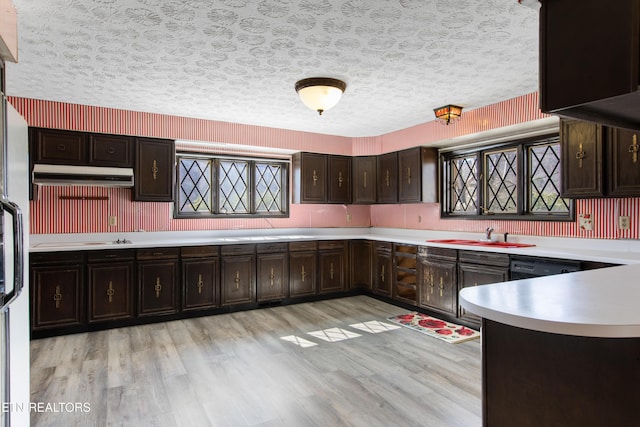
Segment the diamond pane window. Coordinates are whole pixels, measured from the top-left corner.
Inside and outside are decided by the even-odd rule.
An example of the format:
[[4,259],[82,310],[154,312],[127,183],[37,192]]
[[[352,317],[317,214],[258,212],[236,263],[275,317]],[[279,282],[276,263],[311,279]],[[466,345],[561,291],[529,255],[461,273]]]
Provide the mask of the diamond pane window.
[[451,181],[450,196],[450,211],[453,213],[476,213],[477,209],[478,176],[477,165],[477,156],[472,156],[455,158],[450,160],[449,164]]
[[511,150],[499,151],[485,154],[485,207],[486,211],[496,213],[517,213],[517,191],[518,187],[517,164],[517,152],[515,148]]
[[191,213],[200,212],[210,212],[212,207],[211,192],[211,160],[205,159],[195,159],[183,158],[179,160],[179,181],[178,204],[180,212],[187,212]]
[[256,182],[255,187],[256,212],[264,213],[275,212],[280,212],[282,209],[282,165],[256,162],[255,169]]
[[185,154],[177,154],[178,171],[177,176],[177,195],[174,205],[174,217],[182,218],[228,216],[286,217],[289,211],[287,191],[289,165],[287,161],[276,159],[256,159],[221,156],[206,154]]
[[483,147],[463,147],[459,150],[445,151],[441,153],[440,176],[442,187],[441,217],[445,218],[486,219],[512,220],[571,221],[575,219],[574,200],[562,198],[560,194],[561,166],[562,168],[559,137],[556,133],[538,137],[524,137],[519,140],[502,142],[492,141]]
[[528,164],[530,184],[529,199],[529,209],[531,213],[569,212],[569,201],[560,197],[560,147],[558,142],[533,146],[529,147],[529,160]]
[[218,193],[219,201],[219,211],[222,213],[250,213],[249,202],[249,163],[245,161],[232,161],[222,160],[219,164],[219,189]]

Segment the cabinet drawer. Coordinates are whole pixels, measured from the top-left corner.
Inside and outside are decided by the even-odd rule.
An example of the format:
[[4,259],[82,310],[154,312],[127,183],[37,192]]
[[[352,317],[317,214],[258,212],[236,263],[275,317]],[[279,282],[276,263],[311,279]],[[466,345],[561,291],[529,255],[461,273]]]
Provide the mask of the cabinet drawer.
[[173,259],[178,258],[180,252],[180,248],[155,248],[151,249],[137,249],[137,259]]
[[456,249],[445,248],[425,246],[420,246],[418,249],[418,255],[421,257],[433,258],[437,258],[449,260],[456,260],[458,254]]
[[380,252],[386,252],[390,253],[392,250],[393,244],[389,242],[376,242],[375,241],[374,246],[375,251]]
[[32,148],[34,155],[33,159],[34,163],[81,165],[86,164],[86,148],[87,134],[81,132],[77,132],[49,129],[34,129],[32,132]]
[[296,242],[289,242],[289,251],[315,251],[317,248],[317,241],[300,241]]
[[120,260],[130,260],[135,258],[135,251],[131,249],[132,250],[123,250],[113,249],[115,250],[93,251],[88,251],[87,258],[88,262],[98,262]]
[[195,258],[210,257],[214,257],[219,255],[219,246],[194,246],[192,247],[185,247],[181,248],[181,254],[182,258]]
[[500,266],[507,267],[510,263],[510,259],[508,254],[494,253],[474,251],[463,251],[458,252],[459,259],[460,262],[472,263],[485,265]]
[[54,253],[30,253],[30,259],[32,264],[69,264],[80,263],[84,261],[83,253],[79,252],[56,252]]
[[288,244],[285,242],[278,242],[276,243],[266,243],[257,245],[257,253],[261,253],[287,252]]
[[109,135],[93,134],[89,136],[89,163],[93,165],[103,166],[124,167],[133,167],[132,150],[132,144],[133,138],[119,135]]
[[226,245],[221,247],[221,256],[229,255],[248,254],[253,254],[255,251],[255,244],[247,244],[245,245]]
[[341,240],[330,240],[326,241],[319,241],[318,244],[318,249],[321,250],[342,249],[346,248],[345,247],[345,242]]

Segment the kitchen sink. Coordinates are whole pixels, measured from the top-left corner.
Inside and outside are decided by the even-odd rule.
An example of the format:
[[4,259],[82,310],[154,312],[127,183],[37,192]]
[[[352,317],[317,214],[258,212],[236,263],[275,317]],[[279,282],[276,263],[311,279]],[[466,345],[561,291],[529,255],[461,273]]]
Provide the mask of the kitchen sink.
[[513,248],[532,247],[536,245],[532,244],[528,244],[508,242],[490,241],[473,240],[463,239],[438,239],[436,240],[427,240],[427,242],[447,244],[461,245],[476,246],[491,247],[506,248]]
[[39,243],[34,245],[34,247],[62,247],[83,246],[107,245],[114,244],[111,242],[49,242],[47,243]]

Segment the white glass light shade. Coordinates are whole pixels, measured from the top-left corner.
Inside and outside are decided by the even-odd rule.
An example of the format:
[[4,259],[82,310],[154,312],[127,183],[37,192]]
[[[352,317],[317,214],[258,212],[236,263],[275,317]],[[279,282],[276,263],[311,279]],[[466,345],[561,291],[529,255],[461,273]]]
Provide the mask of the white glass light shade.
[[339,80],[330,78],[309,78],[297,82],[295,86],[301,100],[306,106],[316,111],[321,115],[325,111],[335,106],[339,101],[346,87],[345,83]]

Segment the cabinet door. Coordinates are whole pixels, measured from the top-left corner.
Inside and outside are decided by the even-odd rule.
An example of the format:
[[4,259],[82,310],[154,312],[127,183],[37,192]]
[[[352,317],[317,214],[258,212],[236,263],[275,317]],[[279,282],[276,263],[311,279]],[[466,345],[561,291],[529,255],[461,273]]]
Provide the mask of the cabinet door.
[[561,120],[560,128],[562,179],[561,192],[563,197],[577,198],[600,197],[604,196],[602,169],[602,126],[594,123],[572,120]]
[[316,282],[316,272],[317,264],[315,251],[304,251],[300,252],[289,252],[290,276],[290,298],[312,295],[316,294],[317,287]]
[[125,262],[88,264],[88,271],[89,308],[88,319],[89,323],[111,320],[131,318],[134,317],[133,302],[133,261],[127,261]]
[[286,253],[271,253],[267,254],[259,254],[257,257],[257,298],[258,302],[283,299],[287,297],[289,282],[288,258]]
[[377,169],[377,203],[396,203],[398,200],[398,175],[397,152],[393,152],[378,156]]
[[138,261],[139,309],[139,316],[145,316],[163,314],[171,314],[177,312],[177,295],[176,291],[177,277],[177,260],[160,260],[156,261]]
[[609,133],[608,156],[610,168],[609,177],[609,190],[608,195],[612,197],[619,197],[640,196],[640,141],[638,141],[638,131],[615,128],[610,128]]
[[360,157],[353,157],[353,203],[360,204],[371,204],[376,203],[376,173],[377,169],[376,156],[362,156]]
[[372,269],[371,265],[372,257],[372,247],[371,242],[365,241],[351,241],[349,244],[350,251],[349,256],[350,273],[349,288],[362,288],[370,290],[372,285]]
[[82,132],[65,131],[61,130],[35,128],[31,130],[31,151],[33,158],[33,163],[57,164],[72,165],[87,165],[87,134]]
[[415,148],[398,152],[398,166],[399,188],[398,198],[400,203],[407,202],[421,202],[421,168],[420,147]]
[[136,143],[136,155],[134,173],[134,184],[133,199],[136,201],[143,201],[168,202],[173,201],[175,166],[175,146],[174,141],[168,140],[137,138]]
[[128,136],[99,134],[89,134],[89,164],[98,166],[121,167],[133,167],[133,162],[132,148],[133,146],[133,138]]
[[36,330],[66,326],[81,325],[83,321],[83,277],[81,264],[80,265],[33,267],[31,276],[32,316],[32,329]]
[[457,284],[456,263],[452,262],[419,258],[419,306],[452,315],[456,316],[457,306]]
[[255,264],[255,255],[235,255],[233,256],[222,256],[222,262],[221,306],[256,302]]
[[215,258],[204,258],[182,259],[183,289],[183,294],[182,309],[185,311],[212,308],[216,307],[218,303],[218,277],[219,261],[217,257]]
[[373,287],[373,292],[385,296],[391,297],[393,284],[393,262],[391,252],[384,252],[376,251],[374,256]]
[[[637,91],[640,74],[638,68],[638,35],[639,9],[636,1],[618,1],[614,2],[566,0],[544,1],[540,13],[540,104],[543,112],[557,111],[564,115],[576,117],[585,116],[596,122],[605,123],[601,118],[618,114],[620,119],[633,121],[636,108],[630,99],[620,103],[610,98]],[[580,15],[575,15],[576,7],[580,7]],[[610,40],[617,41],[613,47]],[[602,100],[600,103],[590,104]]]
[[309,153],[304,152],[295,154],[292,159],[293,179],[293,199],[294,203],[326,203],[328,199],[327,184],[327,155],[323,154]]
[[[509,281],[509,271],[508,267],[497,267],[484,265],[463,263],[459,263],[458,270],[458,289],[460,290],[466,287]],[[459,317],[466,320],[471,321],[479,325],[480,321],[480,317],[468,312],[461,306],[459,306]]]
[[324,293],[339,292],[345,290],[345,281],[346,273],[345,269],[346,265],[346,258],[345,251],[343,250],[319,251],[318,255],[320,266],[320,286],[319,293],[324,294]]
[[438,195],[437,152],[436,148],[418,147],[398,152],[398,173],[399,187],[398,200],[402,203],[432,202],[438,202]]
[[328,159],[329,170],[328,175],[328,203],[339,203],[346,204],[351,203],[351,192],[352,188],[351,181],[351,157],[343,156],[338,156],[330,155]]

